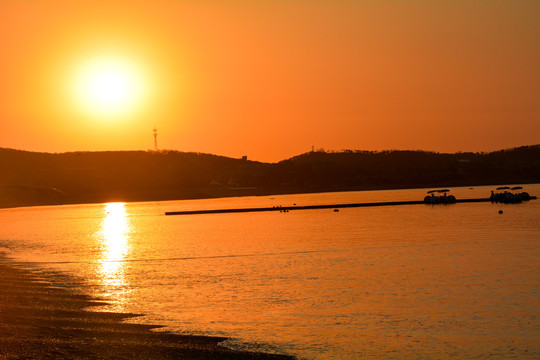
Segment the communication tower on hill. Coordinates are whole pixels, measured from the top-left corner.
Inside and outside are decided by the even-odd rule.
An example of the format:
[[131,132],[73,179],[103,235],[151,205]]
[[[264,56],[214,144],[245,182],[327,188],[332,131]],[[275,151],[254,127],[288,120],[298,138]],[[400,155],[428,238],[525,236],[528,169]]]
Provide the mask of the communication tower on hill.
[[155,128],[153,129],[154,145],[154,150],[157,151],[158,151],[157,138],[157,129]]

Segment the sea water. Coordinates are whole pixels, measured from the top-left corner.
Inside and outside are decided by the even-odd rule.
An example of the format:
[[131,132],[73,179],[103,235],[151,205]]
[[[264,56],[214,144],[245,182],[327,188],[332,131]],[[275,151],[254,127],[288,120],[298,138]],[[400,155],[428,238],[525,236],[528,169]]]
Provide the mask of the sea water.
[[[166,211],[273,206],[292,206],[423,199],[428,189],[417,189],[229,198],[201,200],[32,207],[0,210],[0,251],[46,276],[57,273],[70,275],[60,279],[76,289],[108,300],[111,305],[97,310],[132,312],[146,315],[133,321],[164,325],[164,330],[187,334],[223,336],[230,338],[224,345],[234,348],[291,354],[303,359],[510,359],[536,359],[540,357],[540,200],[516,204],[469,203],[448,205],[415,205],[278,212],[164,216]],[[489,197],[491,187],[451,189],[457,199]],[[529,185],[524,188],[533,195],[540,195],[540,185]]]

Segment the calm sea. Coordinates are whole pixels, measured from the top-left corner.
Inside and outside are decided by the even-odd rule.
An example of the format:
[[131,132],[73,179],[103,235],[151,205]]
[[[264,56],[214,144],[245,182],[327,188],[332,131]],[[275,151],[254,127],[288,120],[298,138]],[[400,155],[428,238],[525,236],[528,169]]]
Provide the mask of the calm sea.
[[[167,330],[181,333],[225,336],[231,338],[225,345],[230,347],[293,354],[302,359],[540,359],[540,200],[512,205],[481,203],[428,206],[418,205],[304,211],[176,216],[164,216],[165,211],[224,208],[326,204],[423,199],[427,190],[395,190],[292,195],[161,202],[97,204],[8,209],[0,210],[0,247],[8,256],[48,275],[57,272],[70,275],[61,279],[83,291],[108,299],[112,304],[105,311],[123,311],[147,314],[134,321],[165,325]],[[491,187],[453,188],[452,193],[458,198],[489,197]],[[540,185],[527,185],[524,189],[540,197]]]

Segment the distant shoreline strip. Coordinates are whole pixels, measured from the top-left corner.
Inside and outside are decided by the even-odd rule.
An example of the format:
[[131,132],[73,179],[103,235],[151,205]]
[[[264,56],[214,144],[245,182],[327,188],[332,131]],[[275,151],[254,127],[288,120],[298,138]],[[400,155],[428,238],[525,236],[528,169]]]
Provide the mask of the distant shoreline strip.
[[[448,205],[446,204],[427,204],[422,200],[418,201],[402,201],[380,202],[358,203],[339,204],[319,205],[295,206],[260,207],[258,208],[244,208],[222,209],[201,210],[175,211],[165,212],[165,215],[193,215],[212,214],[235,213],[260,212],[277,211],[307,210],[322,209],[356,208],[361,207],[389,206],[410,205],[419,205],[421,204],[434,206],[437,205]],[[474,199],[459,199],[454,202],[456,203],[466,203],[487,202],[491,202],[491,198],[478,198]]]

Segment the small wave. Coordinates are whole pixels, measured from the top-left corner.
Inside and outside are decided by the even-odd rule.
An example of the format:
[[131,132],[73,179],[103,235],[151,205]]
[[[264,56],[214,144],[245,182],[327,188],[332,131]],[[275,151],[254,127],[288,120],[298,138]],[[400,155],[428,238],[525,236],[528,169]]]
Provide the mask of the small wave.
[[355,249],[323,249],[319,250],[304,250],[300,251],[278,252],[261,253],[241,254],[214,255],[204,256],[175,257],[165,258],[139,259],[106,260],[102,261],[30,261],[27,263],[36,264],[82,264],[105,263],[116,263],[139,262],[155,262],[178,261],[194,260],[209,259],[230,258],[255,257],[264,257],[286,255],[306,254],[315,253],[326,253],[333,252],[350,251]]

